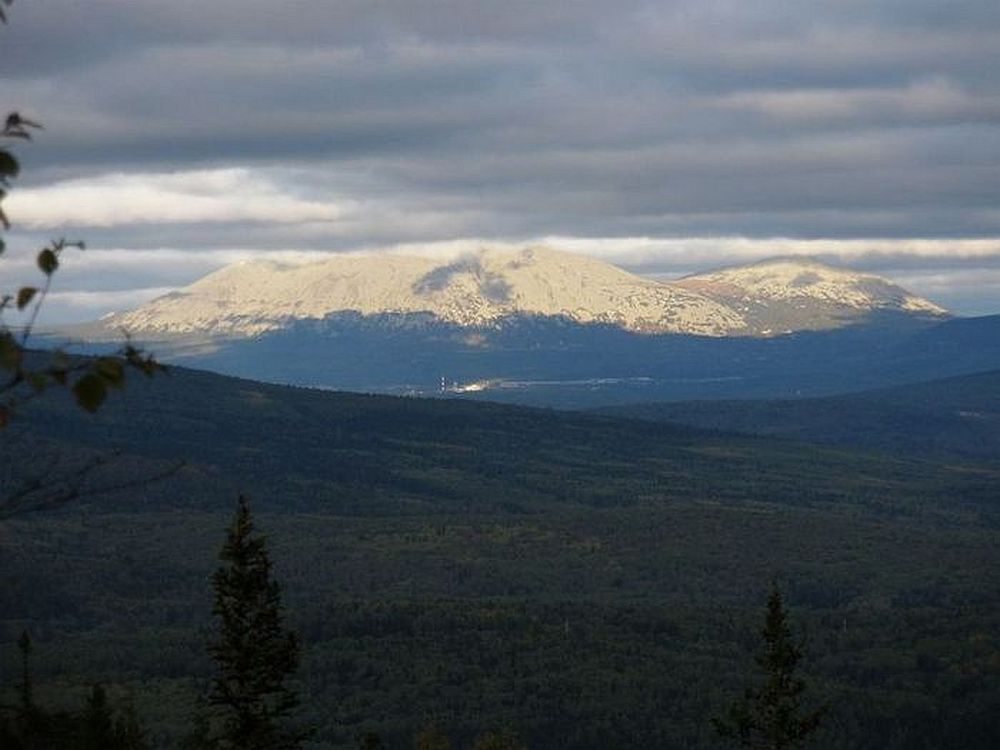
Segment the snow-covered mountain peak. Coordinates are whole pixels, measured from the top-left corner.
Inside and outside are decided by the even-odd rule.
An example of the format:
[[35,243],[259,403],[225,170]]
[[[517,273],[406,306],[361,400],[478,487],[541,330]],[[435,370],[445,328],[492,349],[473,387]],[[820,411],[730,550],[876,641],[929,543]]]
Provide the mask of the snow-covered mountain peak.
[[773,335],[791,331],[826,329],[857,322],[879,313],[929,317],[945,315],[945,310],[880,277],[831,266],[806,258],[779,258],[664,282],[637,276],[600,260],[540,246],[464,247],[448,256],[399,252],[376,252],[332,255],[322,260],[247,260],[222,268],[188,286],[129,312],[114,314],[104,321],[106,326],[122,327],[139,335],[162,333],[195,333],[224,336],[251,336],[283,327],[297,320],[318,320],[342,311],[365,315],[418,314],[461,326],[484,327],[516,315],[560,316],[581,323],[608,323],[631,331],[707,335]]
[[742,312],[748,320],[755,321],[756,333],[766,335],[794,330],[828,328],[881,312],[891,312],[933,317],[947,315],[947,311],[931,302],[917,296],[881,277],[852,270],[835,267],[807,257],[782,257],[686,277],[675,282],[679,286],[705,295]]
[[604,322],[637,331],[725,335],[744,331],[747,321],[730,307],[694,291],[634,275],[596,259],[569,254],[541,246],[519,247],[484,247],[449,258],[383,253],[336,255],[327,260],[304,262],[251,261],[225,267],[185,288],[155,300],[131,312],[114,315],[107,323],[138,332],[184,333],[201,332],[231,335],[253,335],[278,328],[296,319],[320,319],[335,312],[352,311],[367,315],[389,313],[428,313],[443,321],[470,326],[490,325],[507,316],[519,314],[561,316],[580,322]]

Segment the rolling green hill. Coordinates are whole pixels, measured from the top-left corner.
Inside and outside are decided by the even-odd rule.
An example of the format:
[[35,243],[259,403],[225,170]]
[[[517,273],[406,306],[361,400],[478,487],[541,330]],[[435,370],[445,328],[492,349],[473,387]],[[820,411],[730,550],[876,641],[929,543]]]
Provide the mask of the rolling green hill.
[[1000,369],[983,373],[832,397],[792,400],[742,400],[671,402],[615,407],[602,410],[605,414],[743,433],[776,436],[819,443],[849,445],[900,455],[921,455],[1000,463]]
[[[195,693],[209,672],[210,577],[237,491],[251,495],[260,527],[267,531],[292,622],[304,638],[303,719],[314,728],[314,748],[352,748],[360,731],[376,728],[390,748],[412,747],[413,732],[433,719],[466,748],[481,730],[512,722],[534,748],[715,747],[709,718],[741,691],[750,669],[764,594],[773,578],[786,590],[796,624],[809,634],[806,668],[815,701],[830,704],[820,748],[990,747],[1000,727],[1000,627],[997,468],[976,463],[881,455],[766,438],[736,436],[653,422],[457,401],[377,397],[289,388],[176,369],[168,377],[132,383],[91,418],[54,393],[37,400],[2,436],[1,484],[5,497],[34,479],[80,489],[82,497],[58,507],[0,520],[0,670],[9,689],[18,659],[13,644],[25,626],[35,634],[40,698],[54,704],[74,700],[95,680],[109,684],[113,699],[134,701],[158,747],[174,747],[189,724]],[[80,476],[95,456],[109,459]]]

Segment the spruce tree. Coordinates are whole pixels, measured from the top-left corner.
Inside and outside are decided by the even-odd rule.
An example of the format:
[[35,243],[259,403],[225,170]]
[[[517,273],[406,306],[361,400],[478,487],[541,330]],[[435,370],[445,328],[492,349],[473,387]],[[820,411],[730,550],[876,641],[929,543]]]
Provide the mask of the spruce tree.
[[18,739],[16,744],[11,744],[11,747],[20,747],[29,750],[46,747],[50,742],[52,731],[50,718],[35,704],[31,671],[32,640],[25,629],[18,640],[17,644],[21,657],[21,679],[18,685],[18,695],[19,699],[14,722],[6,731],[13,733]]
[[118,747],[115,735],[113,713],[108,703],[105,689],[99,684],[95,684],[87,698],[85,707],[79,721],[80,746],[81,750],[107,750]]
[[720,735],[737,741],[744,747],[781,750],[803,746],[817,728],[821,715],[821,710],[803,711],[801,700],[806,683],[794,673],[803,654],[801,645],[795,642],[779,590],[774,586],[769,596],[764,626],[761,631],[764,643],[761,651],[754,659],[763,676],[763,685],[747,689],[742,699],[732,704],[726,717],[712,721]]
[[33,689],[30,671],[30,660],[32,645],[29,633],[25,630],[21,635],[17,643],[21,656],[21,681],[18,688],[21,715],[25,717],[30,716],[35,710],[33,695]]
[[141,726],[134,707],[130,703],[119,714],[116,720],[114,732],[115,740],[114,746],[119,750],[149,750],[149,744],[146,733]]
[[296,694],[287,682],[298,666],[299,649],[296,636],[284,628],[279,584],[274,580],[264,537],[255,534],[247,499],[241,496],[227,540],[219,557],[224,563],[213,576],[215,603],[213,611],[219,620],[219,639],[209,648],[218,668],[208,698],[208,706],[214,720],[210,740],[211,746],[228,750],[290,750],[301,746],[302,736],[288,728],[288,721],[298,702]]

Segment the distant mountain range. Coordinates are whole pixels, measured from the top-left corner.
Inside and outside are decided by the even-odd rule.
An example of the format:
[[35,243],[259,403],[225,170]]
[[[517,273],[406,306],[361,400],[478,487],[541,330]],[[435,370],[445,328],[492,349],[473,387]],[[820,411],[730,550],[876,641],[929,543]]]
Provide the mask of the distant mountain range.
[[216,336],[252,336],[283,328],[297,321],[318,320],[347,311],[364,315],[426,315],[438,322],[473,328],[495,325],[511,316],[557,316],[575,323],[613,325],[632,332],[727,336],[765,336],[801,330],[825,330],[860,321],[876,311],[937,318],[948,314],[943,309],[883,279],[799,258],[778,259],[665,282],[633,275],[605,262],[543,247],[486,248],[448,260],[386,253],[335,256],[328,260],[291,264],[258,259],[225,267],[188,286],[133,310],[107,317],[104,325],[141,335],[201,333]]
[[55,342],[81,341],[86,352],[119,340],[123,329],[166,361],[247,378],[314,387],[414,395],[442,395],[578,408],[658,400],[820,396],[1000,368],[1000,317],[962,319],[884,279],[799,258],[782,258],[663,282],[637,276],[603,262],[542,247],[487,249],[448,259],[382,253],[346,255],[311,263],[245,262],[230,266],[132,311],[114,314],[97,323],[53,332]]

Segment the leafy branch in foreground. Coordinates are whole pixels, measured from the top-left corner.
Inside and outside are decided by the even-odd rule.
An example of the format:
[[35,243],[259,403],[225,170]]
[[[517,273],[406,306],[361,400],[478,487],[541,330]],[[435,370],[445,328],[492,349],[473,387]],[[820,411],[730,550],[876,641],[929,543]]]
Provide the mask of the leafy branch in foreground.
[[[0,369],[4,374],[0,384],[0,427],[6,426],[16,406],[39,395],[52,385],[71,388],[80,407],[90,412],[96,411],[105,400],[109,389],[124,386],[126,368],[132,368],[149,377],[164,367],[127,341],[112,355],[74,361],[62,350],[53,351],[47,362],[38,364],[40,356],[28,356],[28,344],[42,307],[51,288],[53,277],[60,265],[62,255],[69,248],[85,249],[84,242],[60,238],[49,243],[37,253],[36,264],[44,279],[39,286],[24,285],[15,292],[0,295]],[[31,140],[33,130],[41,129],[41,125],[16,113],[8,114],[0,137],[11,139]],[[20,165],[16,157],[9,149],[0,147],[0,203],[6,197],[11,181],[20,174]],[[10,310],[15,310],[26,320],[18,331],[9,325],[2,316]],[[0,222],[5,230],[10,229],[10,221],[0,205]],[[5,243],[0,238],[0,254],[5,250]]]
[[[42,284],[21,286],[15,293],[0,293],[0,430],[8,424],[17,407],[37,397],[53,386],[71,389],[79,407],[89,412],[98,410],[107,397],[109,390],[123,388],[128,368],[149,376],[166,369],[152,357],[133,345],[126,335],[124,343],[114,352],[105,356],[72,358],[61,348],[47,353],[29,351],[29,342],[64,252],[69,248],[84,249],[84,242],[62,238],[51,241],[38,252],[34,262],[43,276]],[[31,481],[6,499],[0,498],[0,518],[28,510],[60,504],[80,495],[83,480],[104,459],[63,476],[48,471],[44,480]],[[0,145],[0,228],[5,231],[11,229],[11,223],[2,206],[14,179],[20,175],[21,167],[16,155],[4,145]],[[0,141],[31,141],[33,132],[43,128],[40,123],[13,112],[5,117],[0,135]],[[0,23],[7,24],[4,8],[12,5],[13,0],[0,0]],[[4,316],[9,312],[19,316],[19,326],[11,325]],[[7,248],[0,236],[0,255]],[[143,484],[148,478],[135,481]]]

